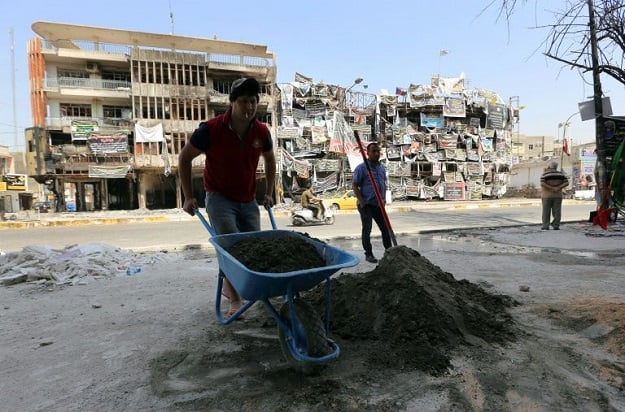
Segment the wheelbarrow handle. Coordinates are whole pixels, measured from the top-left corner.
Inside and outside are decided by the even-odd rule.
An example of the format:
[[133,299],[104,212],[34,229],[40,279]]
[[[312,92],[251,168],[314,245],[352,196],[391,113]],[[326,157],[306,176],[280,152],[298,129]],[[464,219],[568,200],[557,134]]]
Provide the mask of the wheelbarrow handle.
[[265,206],[266,211],[267,210],[270,220],[273,230],[277,230],[277,227],[273,213],[272,208]]
[[[216,232],[210,224],[198,209],[194,209],[194,215],[198,216],[198,217],[210,234],[212,236],[216,236]],[[273,229],[277,231],[277,224],[276,224],[272,209],[269,207],[265,207],[268,213],[271,223]]]
[[193,211],[195,216],[197,216],[208,231],[209,232],[211,236],[216,236],[216,232],[210,224],[198,209],[194,209]]

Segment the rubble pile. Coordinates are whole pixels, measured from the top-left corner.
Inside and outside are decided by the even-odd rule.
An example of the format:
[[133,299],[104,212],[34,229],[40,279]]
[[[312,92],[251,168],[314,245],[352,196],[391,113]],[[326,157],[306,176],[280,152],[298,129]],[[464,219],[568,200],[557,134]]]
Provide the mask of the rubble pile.
[[[362,350],[362,355],[372,367],[419,369],[437,375],[449,369],[454,350],[462,346],[496,346],[515,340],[515,327],[508,309],[516,304],[509,296],[488,293],[482,287],[464,280],[456,280],[452,274],[444,271],[416,251],[404,246],[397,246],[388,250],[373,271],[364,273],[346,273],[332,279],[332,311],[330,331],[351,354]],[[307,296],[319,309],[323,306],[325,290],[321,286],[311,290]]]
[[164,258],[159,254],[139,254],[100,243],[92,243],[81,246],[72,245],[60,250],[47,247],[35,246],[25,246],[21,252],[13,252],[0,255],[0,284],[5,286],[24,282],[52,282],[56,284],[62,284],[73,285],[87,282],[87,278],[102,278],[122,275],[126,275],[128,270],[136,274],[141,266],[153,263]]

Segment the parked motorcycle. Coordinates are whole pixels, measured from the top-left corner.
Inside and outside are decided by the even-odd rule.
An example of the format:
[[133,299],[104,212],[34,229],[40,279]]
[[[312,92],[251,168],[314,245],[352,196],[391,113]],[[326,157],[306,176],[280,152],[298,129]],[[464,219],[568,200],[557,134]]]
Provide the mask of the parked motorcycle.
[[326,207],[322,200],[320,203],[321,209],[319,212],[320,217],[316,218],[313,217],[313,213],[310,209],[304,208],[299,209],[291,212],[291,221],[294,226],[298,226],[315,225],[325,224],[329,225],[333,224],[335,220],[334,215],[331,209]]

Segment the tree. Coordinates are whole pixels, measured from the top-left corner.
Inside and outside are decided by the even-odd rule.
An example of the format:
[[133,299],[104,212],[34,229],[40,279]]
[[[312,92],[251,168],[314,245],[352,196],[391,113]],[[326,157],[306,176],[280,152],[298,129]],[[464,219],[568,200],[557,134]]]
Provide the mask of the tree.
[[[609,76],[625,86],[625,5],[622,0],[570,0],[563,3],[563,9],[548,10],[554,17],[554,23],[535,27],[537,29],[547,29],[547,35],[543,43],[545,56],[562,63],[585,74],[593,71],[592,46],[590,26],[589,5],[594,6],[594,11],[598,57],[597,72]],[[504,18],[509,21],[517,8],[525,5],[529,0],[492,0],[485,9],[500,5],[498,18]],[[534,0],[538,6],[538,0]]]
[[[592,72],[594,92],[595,133],[597,158],[595,170],[598,207],[598,214],[596,218],[605,229],[605,214],[609,212],[610,186],[608,177],[611,173],[609,161],[613,153],[608,153],[606,138],[612,138],[604,128],[604,119],[602,105],[602,93],[600,75],[604,74],[625,85],[625,5],[622,0],[567,0],[562,10],[552,11],[555,21],[550,25],[538,27],[548,29],[548,35],[544,42],[546,56],[578,70],[583,74]],[[517,7],[525,5],[528,0],[492,0],[486,8],[500,3],[499,17],[505,16],[508,22]]]

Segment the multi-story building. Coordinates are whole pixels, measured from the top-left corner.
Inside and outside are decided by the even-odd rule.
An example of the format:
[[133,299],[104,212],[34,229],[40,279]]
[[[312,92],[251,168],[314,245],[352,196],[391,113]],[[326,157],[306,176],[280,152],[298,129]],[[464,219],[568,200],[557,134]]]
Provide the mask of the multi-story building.
[[520,134],[512,136],[513,142],[513,154],[519,161],[538,160],[560,154],[562,149],[562,141],[556,141],[553,136],[529,136]]
[[0,215],[3,220],[6,212],[14,212],[20,210],[20,194],[25,193],[28,182],[24,175],[19,175],[15,174],[14,156],[9,151],[9,147],[0,145]]
[[[48,188],[65,209],[90,210],[181,207],[183,201],[177,175],[178,156],[187,139],[202,121],[226,111],[229,105],[228,97],[232,82],[241,77],[255,77],[262,87],[258,111],[259,118],[271,126],[276,124],[276,105],[273,90],[276,79],[275,56],[266,46],[218,40],[36,21],[31,27],[39,37],[30,40],[28,46],[29,73],[31,88],[32,126],[26,130],[26,158],[29,175]],[[201,175],[204,156],[194,159],[194,185],[199,195],[202,190]],[[261,163],[258,170],[260,179],[263,172]]]
[[[276,135],[283,146],[282,163],[289,169],[293,192],[302,187],[303,181],[312,178],[314,190],[324,191],[351,187],[351,171],[361,158],[353,132],[357,131],[363,142],[374,140],[381,142],[384,150],[383,161],[387,169],[392,198],[397,199],[408,197],[421,199],[476,200],[484,197],[499,197],[506,193],[507,178],[512,162],[512,146],[511,133],[513,122],[518,122],[518,112],[494,92],[484,89],[464,89],[464,77],[454,78],[433,77],[429,85],[411,84],[407,89],[397,88],[395,95],[363,93],[325,83],[317,83],[299,74],[293,83],[281,85],[281,123]],[[286,195],[289,191],[289,177],[282,176]],[[363,78],[356,78],[354,85],[361,83]]]

